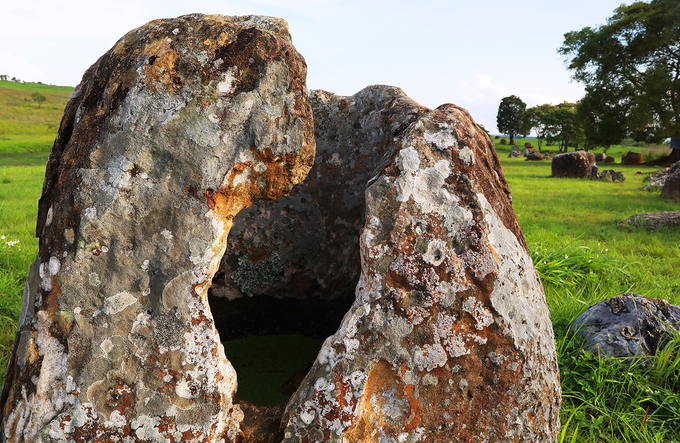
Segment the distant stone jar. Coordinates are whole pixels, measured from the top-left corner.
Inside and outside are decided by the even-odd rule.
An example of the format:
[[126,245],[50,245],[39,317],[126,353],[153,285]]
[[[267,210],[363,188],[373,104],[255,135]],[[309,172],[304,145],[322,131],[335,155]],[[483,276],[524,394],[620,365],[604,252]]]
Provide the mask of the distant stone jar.
[[589,174],[591,165],[595,165],[595,156],[592,152],[582,151],[577,151],[553,155],[551,167],[553,177],[564,178],[586,178]]
[[642,154],[635,152],[629,151],[631,152],[626,153],[622,158],[621,164],[624,165],[631,165],[642,164],[643,160],[643,158]]

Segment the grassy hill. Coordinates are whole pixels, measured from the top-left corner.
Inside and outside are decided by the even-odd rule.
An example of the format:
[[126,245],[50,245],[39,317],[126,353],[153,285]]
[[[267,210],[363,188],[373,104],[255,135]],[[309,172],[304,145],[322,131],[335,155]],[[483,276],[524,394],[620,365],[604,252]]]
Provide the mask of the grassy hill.
[[[6,81],[0,81],[0,165],[44,164],[53,144],[65,106],[74,88],[66,86],[56,86],[37,83],[25,83]],[[36,92],[45,96],[46,100],[41,103],[36,103],[30,95]]]

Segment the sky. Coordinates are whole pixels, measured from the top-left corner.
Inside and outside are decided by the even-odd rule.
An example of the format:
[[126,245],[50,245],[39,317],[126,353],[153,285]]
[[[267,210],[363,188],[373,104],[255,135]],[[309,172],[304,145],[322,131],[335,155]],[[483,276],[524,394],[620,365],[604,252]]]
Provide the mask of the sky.
[[76,86],[87,68],[114,45],[125,33],[155,19],[175,17],[191,13],[234,15],[254,14],[281,17],[288,21],[294,45],[306,60],[308,67],[308,89],[322,89],[341,95],[351,95],[370,85],[383,84],[401,87],[413,100],[432,109],[444,103],[453,103],[468,110],[477,123],[496,134],[496,115],[501,98],[513,94],[519,96],[529,107],[547,103],[575,102],[584,95],[584,86],[571,80],[564,58],[557,53],[566,32],[604,24],[623,0],[283,0],[122,0],[110,1],[88,0],[41,0],[21,1],[3,0],[0,34],[0,73],[23,80],[59,85]]

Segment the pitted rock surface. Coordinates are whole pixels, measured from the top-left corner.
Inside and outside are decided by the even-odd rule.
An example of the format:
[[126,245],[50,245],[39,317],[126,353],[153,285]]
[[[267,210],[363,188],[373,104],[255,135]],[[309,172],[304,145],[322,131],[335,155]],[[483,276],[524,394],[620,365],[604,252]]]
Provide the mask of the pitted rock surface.
[[314,166],[304,181],[294,187],[290,194],[272,201],[262,201],[242,211],[235,217],[219,276],[211,289],[211,304],[222,339],[273,333],[299,333],[323,339],[334,333],[353,301],[361,270],[359,251],[359,237],[365,221],[365,192],[368,182],[379,174],[395,155],[395,145],[391,142],[396,130],[411,123],[427,109],[408,99],[399,88],[378,85],[368,87],[352,96],[344,97],[324,91],[311,91],[310,100],[315,122],[316,156]]
[[355,301],[337,332],[326,340],[312,368],[289,403],[284,416],[285,442],[437,442],[509,442],[530,441],[555,442],[559,428],[560,388],[552,328],[543,290],[511,206],[509,189],[490,139],[477,126],[466,111],[453,105],[445,105],[425,113],[408,125],[397,128],[391,142],[396,152],[389,165],[369,185],[366,191],[366,224],[360,239],[362,270]]
[[595,164],[595,156],[592,152],[586,151],[576,151],[553,155],[551,165],[552,177],[571,178],[586,178],[589,174],[591,166]]
[[254,201],[285,194],[309,172],[314,156],[313,123],[305,86],[306,64],[292,45],[286,22],[277,18],[187,15],[176,19],[154,21],[124,36],[87,71],[69,101],[49,160],[39,208],[37,231],[40,241],[38,259],[30,268],[16,343],[2,396],[2,440],[15,442],[54,441],[123,441],[210,442],[237,437],[243,413],[231,402],[237,378],[215,331],[206,293],[224,251],[233,216]]
[[655,355],[657,350],[671,335],[671,331],[677,331],[680,327],[680,307],[669,304],[663,300],[649,298],[633,293],[627,293],[617,297],[613,297],[593,305],[576,319],[571,325],[571,329],[584,339],[583,348],[596,355],[606,355],[614,357],[634,357]]

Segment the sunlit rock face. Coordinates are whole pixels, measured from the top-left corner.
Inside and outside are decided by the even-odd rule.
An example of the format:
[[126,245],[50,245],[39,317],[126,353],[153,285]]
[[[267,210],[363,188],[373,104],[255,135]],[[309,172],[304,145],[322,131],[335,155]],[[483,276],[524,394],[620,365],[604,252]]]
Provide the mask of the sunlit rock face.
[[277,18],[188,15],[175,19],[157,20],[127,34],[88,70],[69,101],[47,167],[38,219],[39,253],[28,278],[17,338],[2,396],[2,439],[15,442],[54,441],[126,441],[206,442],[237,438],[243,413],[231,402],[237,380],[215,330],[206,292],[224,252],[233,217],[256,200],[284,195],[309,172],[314,156],[313,122],[305,85],[306,63],[292,46],[286,22]]
[[[432,442],[486,442],[555,441],[559,426],[560,389],[552,328],[544,293],[510,203],[510,193],[490,139],[462,108],[446,104],[430,112],[401,94],[386,104],[380,115],[387,121],[384,150],[393,153],[383,170],[368,183],[365,198],[365,225],[360,236],[361,272],[354,302],[336,333],[326,340],[313,367],[289,403],[282,422],[285,442]],[[329,120],[344,118],[340,107],[326,106]],[[348,96],[347,106],[364,106]],[[317,95],[317,100],[336,100]],[[363,112],[369,115],[372,110],[368,105]]]

